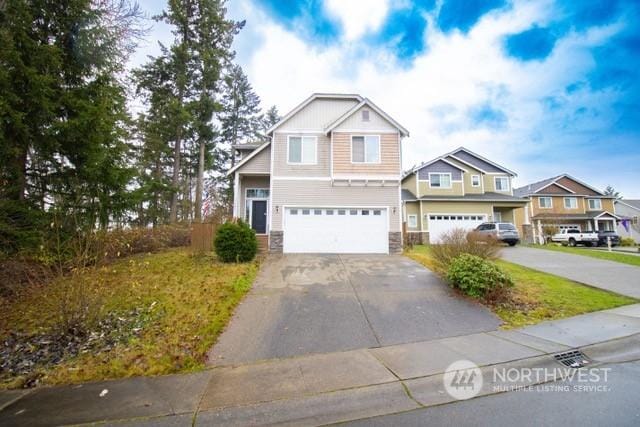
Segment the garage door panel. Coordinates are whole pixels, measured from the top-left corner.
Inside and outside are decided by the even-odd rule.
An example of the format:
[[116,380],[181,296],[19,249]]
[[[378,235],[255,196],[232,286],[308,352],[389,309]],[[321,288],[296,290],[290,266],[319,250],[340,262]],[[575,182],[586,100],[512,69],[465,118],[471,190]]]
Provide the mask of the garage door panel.
[[454,229],[459,228],[470,231],[487,220],[487,216],[483,214],[455,213],[457,214],[429,214],[428,221],[429,239],[430,243],[440,243],[444,235],[445,234]]
[[388,218],[386,209],[378,208],[286,208],[285,213],[284,236],[284,252],[289,253],[388,253]]

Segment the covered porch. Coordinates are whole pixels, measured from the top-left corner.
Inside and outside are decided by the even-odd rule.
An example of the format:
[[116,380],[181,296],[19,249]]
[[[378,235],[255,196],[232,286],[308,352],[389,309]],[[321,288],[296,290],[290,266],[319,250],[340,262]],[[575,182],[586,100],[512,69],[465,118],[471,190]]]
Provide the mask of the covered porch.
[[537,243],[544,244],[547,237],[560,231],[566,229],[576,229],[582,231],[615,231],[620,218],[614,214],[604,211],[592,212],[584,214],[540,214],[532,217],[534,235],[534,239]]
[[267,236],[269,232],[270,194],[270,176],[263,174],[248,174],[236,173],[234,185],[234,217],[239,218],[246,222],[255,231],[258,236]]

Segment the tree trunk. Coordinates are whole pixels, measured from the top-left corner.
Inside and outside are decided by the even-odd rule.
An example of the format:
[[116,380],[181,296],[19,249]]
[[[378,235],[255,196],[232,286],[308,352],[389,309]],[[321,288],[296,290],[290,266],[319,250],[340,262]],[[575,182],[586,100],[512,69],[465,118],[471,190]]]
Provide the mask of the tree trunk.
[[175,224],[177,221],[178,195],[179,179],[180,174],[181,140],[181,131],[178,131],[176,141],[174,147],[174,158],[173,167],[172,186],[172,190],[170,210],[170,223]]
[[199,154],[198,169],[196,185],[195,210],[195,218],[196,222],[202,222],[202,204],[204,172],[205,150],[205,145],[204,141],[200,141]]

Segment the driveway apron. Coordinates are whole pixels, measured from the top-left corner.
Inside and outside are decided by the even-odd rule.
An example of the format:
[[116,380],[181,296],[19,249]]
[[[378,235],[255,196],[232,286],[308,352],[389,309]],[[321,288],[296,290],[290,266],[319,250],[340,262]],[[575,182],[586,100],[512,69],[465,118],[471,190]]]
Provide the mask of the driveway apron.
[[500,322],[489,310],[456,294],[434,274],[417,263],[400,255],[304,255],[269,256],[265,261],[252,290],[237,309],[233,319],[208,356],[210,365],[227,365],[316,353],[323,353],[384,346],[494,330],[499,326]]

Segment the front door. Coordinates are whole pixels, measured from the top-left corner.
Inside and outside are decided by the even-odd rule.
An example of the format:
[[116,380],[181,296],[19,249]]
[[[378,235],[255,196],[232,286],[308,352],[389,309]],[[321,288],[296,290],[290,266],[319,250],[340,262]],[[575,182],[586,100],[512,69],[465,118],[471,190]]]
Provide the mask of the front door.
[[267,207],[267,200],[253,200],[252,203],[251,226],[255,230],[257,234],[266,234]]

